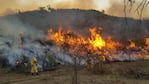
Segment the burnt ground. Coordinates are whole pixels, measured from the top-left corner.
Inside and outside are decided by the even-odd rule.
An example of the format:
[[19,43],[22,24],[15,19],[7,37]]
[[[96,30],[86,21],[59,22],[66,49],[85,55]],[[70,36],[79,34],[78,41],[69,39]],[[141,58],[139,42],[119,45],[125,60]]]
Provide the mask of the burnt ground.
[[[95,68],[98,68],[95,66],[92,70],[88,70],[84,67],[78,67],[78,84],[149,84],[149,61],[138,61],[136,62],[116,62],[108,63],[104,64],[104,67],[102,73],[99,73],[102,71]],[[40,75],[36,76],[33,76],[29,73],[21,73],[16,71],[12,71],[6,68],[1,68],[0,71],[0,84],[74,84],[72,83],[73,75],[73,66],[67,65],[59,65],[55,70],[49,71],[40,72]]]

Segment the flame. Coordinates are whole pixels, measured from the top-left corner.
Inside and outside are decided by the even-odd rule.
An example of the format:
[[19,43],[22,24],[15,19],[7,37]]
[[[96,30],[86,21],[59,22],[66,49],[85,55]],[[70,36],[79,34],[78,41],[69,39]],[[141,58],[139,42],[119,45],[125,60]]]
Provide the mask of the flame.
[[[107,37],[107,38],[105,41],[103,38],[101,35],[102,34],[97,33],[97,31],[96,27],[92,28],[89,29],[90,35],[89,37],[83,37],[79,36],[73,32],[69,30],[62,30],[62,27],[59,27],[58,31],[56,31],[56,32],[51,29],[48,30],[48,33],[50,40],[54,41],[56,45],[61,46],[66,51],[70,54],[82,56],[86,56],[87,54],[91,54],[93,56],[104,55],[107,59],[112,60],[114,60],[114,54],[118,54],[122,52],[120,51],[125,51],[126,49],[128,50],[132,48],[136,49],[140,49],[143,50],[140,52],[135,52],[135,56],[137,56],[139,58],[148,58],[148,56],[144,56],[147,54],[145,52],[145,54],[142,52],[144,50],[142,49],[146,50],[148,49],[149,51],[149,38],[146,38],[145,40],[146,48],[142,48],[141,47],[137,46],[136,47],[136,43],[130,40],[127,40],[131,43],[130,44],[129,46],[125,46],[121,43],[113,40],[111,36]],[[133,55],[133,52],[132,53]]]
[[[57,32],[55,32],[51,29],[48,30],[48,34],[50,38],[50,40],[53,40],[56,44],[57,45],[64,47],[67,47],[69,52],[74,53],[79,52],[80,55],[84,55],[87,54],[87,51],[92,53],[97,54],[102,53],[97,50],[100,49],[101,49],[106,46],[106,42],[104,40],[101,36],[102,35],[98,34],[97,35],[96,28],[92,28],[88,31],[90,31],[90,36],[86,38],[84,37],[77,36],[77,35],[70,31],[62,31],[62,28],[60,27]],[[95,52],[97,53],[94,53]]]
[[92,45],[92,47],[101,49],[101,48],[105,46],[106,44],[102,37],[101,36],[101,35],[96,33],[96,28],[94,28],[90,29],[91,36],[89,37],[91,38],[76,37],[78,36],[72,35],[74,34],[69,31],[67,31],[63,32],[61,27],[60,27],[57,32],[53,33],[53,30],[51,29],[48,30],[49,36],[50,34],[50,39],[55,41],[56,44],[61,45],[65,43],[71,45],[71,46],[74,45],[88,44]]
[[[59,45],[63,44],[64,42],[64,37],[62,32],[62,28],[60,27],[58,31],[58,32],[55,33],[50,35],[51,37],[50,36],[51,40],[53,40]],[[48,33],[52,33],[53,31],[51,28],[48,32]]]
[[116,50],[117,47],[121,47],[123,45],[121,43],[113,41],[111,36],[108,36],[107,41],[107,46],[106,44],[107,48],[108,48],[112,50]]
[[146,48],[145,46],[145,48],[149,50],[149,37],[145,39]]
[[105,47],[106,44],[102,37],[100,36],[101,35],[96,33],[96,28],[92,28],[91,30],[90,28],[91,38],[90,40],[89,38],[89,43],[93,45],[94,48],[99,48],[100,49],[104,47]]
[[134,42],[131,40],[129,40],[130,44],[127,48],[135,48],[136,46],[135,42]]

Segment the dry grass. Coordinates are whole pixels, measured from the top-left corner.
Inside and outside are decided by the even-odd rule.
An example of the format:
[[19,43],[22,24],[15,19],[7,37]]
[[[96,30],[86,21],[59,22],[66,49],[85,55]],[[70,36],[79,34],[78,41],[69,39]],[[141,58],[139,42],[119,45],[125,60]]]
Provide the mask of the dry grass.
[[[91,71],[86,70],[85,67],[78,67],[78,80],[79,84],[134,84],[148,84],[149,82],[149,80],[147,79],[141,78],[137,78],[136,79],[135,74],[137,74],[139,70],[139,72],[144,71],[149,72],[149,61],[140,61],[136,62],[115,62],[107,64],[104,64],[104,73],[98,73],[98,72],[95,68]],[[72,78],[73,70],[72,66],[68,65],[64,66],[59,66],[57,70],[52,71],[40,72],[40,75],[38,76],[32,76],[29,74],[18,73],[14,72],[10,72],[8,73],[6,69],[0,69],[0,84],[4,83],[7,84],[34,84],[32,83],[41,84],[71,84],[72,82]],[[96,71],[96,73],[92,72],[95,71]]]

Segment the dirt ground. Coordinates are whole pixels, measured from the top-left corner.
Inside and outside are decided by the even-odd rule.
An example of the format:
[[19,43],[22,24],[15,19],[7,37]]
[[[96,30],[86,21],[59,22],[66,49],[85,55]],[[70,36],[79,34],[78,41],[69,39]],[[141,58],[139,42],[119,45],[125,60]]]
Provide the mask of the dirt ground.
[[[84,67],[78,67],[78,77],[77,75],[78,80],[78,84],[149,84],[149,61],[141,61],[137,62],[114,62],[106,64],[103,65],[105,66],[103,70],[105,72],[101,73],[98,73],[98,69],[97,71],[96,68],[91,69],[93,70],[88,70]],[[38,75],[33,76],[29,73],[21,73],[16,71],[12,71],[6,68],[1,68],[0,71],[0,84],[75,84],[71,82],[74,76],[73,73],[74,71],[73,66],[67,65],[59,65],[56,70],[40,72],[40,74]],[[145,77],[141,75],[140,76],[136,75],[140,72],[144,72],[148,74],[146,75],[145,76]]]

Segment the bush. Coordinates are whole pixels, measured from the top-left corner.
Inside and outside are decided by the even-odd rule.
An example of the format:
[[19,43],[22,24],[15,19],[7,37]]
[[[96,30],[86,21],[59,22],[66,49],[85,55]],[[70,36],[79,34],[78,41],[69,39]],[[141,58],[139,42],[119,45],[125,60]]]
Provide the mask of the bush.
[[6,59],[2,57],[0,57],[0,68],[6,67],[7,65],[7,59]]

